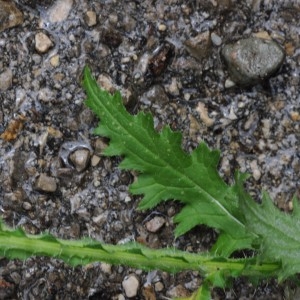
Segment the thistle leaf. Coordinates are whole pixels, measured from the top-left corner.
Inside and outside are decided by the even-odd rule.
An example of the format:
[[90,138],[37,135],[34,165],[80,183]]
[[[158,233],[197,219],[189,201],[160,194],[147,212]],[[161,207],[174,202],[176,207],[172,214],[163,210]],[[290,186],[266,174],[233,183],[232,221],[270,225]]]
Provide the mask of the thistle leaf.
[[273,203],[269,195],[265,192],[263,193],[262,202],[261,204],[256,203],[249,194],[247,194],[242,186],[243,181],[241,181],[237,177],[237,183],[239,187],[239,193],[241,209],[244,213],[248,230],[255,233],[259,238],[252,243],[259,251],[259,259],[262,261],[271,261],[281,263],[282,267],[278,275],[279,280],[283,280],[290,276],[300,272],[300,210],[297,197],[293,199],[293,213],[286,213],[279,210]]
[[[128,113],[123,105],[119,91],[113,95],[99,88],[88,67],[84,71],[84,78],[83,85],[87,94],[86,105],[96,113],[100,120],[99,126],[95,130],[96,134],[110,138],[110,143],[103,154],[110,155],[119,155],[125,157],[120,165],[121,168],[135,170],[140,172],[137,181],[131,185],[130,192],[136,195],[143,194],[143,198],[139,205],[140,210],[152,208],[161,202],[172,199],[178,200],[185,205],[179,214],[174,219],[178,225],[175,232],[176,236],[182,235],[197,225],[202,224],[218,229],[221,233],[220,237],[221,241],[213,250],[220,254],[227,255],[236,250],[250,247],[253,238],[252,234],[247,232],[244,225],[240,220],[240,213],[238,209],[238,201],[235,188],[227,185],[218,174],[217,167],[220,156],[219,151],[209,149],[206,144],[202,142],[190,155],[181,148],[182,135],[177,132],[173,132],[167,125],[158,133],[154,128],[152,115],[141,112],[134,116]],[[224,251],[222,246],[227,245]],[[223,243],[227,239],[228,243]]]

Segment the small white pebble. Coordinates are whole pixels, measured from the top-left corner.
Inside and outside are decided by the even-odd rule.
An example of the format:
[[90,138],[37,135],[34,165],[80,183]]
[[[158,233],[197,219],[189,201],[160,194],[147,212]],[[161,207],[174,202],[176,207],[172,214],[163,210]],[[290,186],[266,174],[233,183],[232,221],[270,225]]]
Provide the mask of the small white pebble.
[[48,51],[53,45],[52,41],[50,39],[47,35],[42,32],[40,32],[35,35],[35,49],[40,53],[44,53],[48,52]]
[[215,33],[213,32],[211,35],[211,40],[214,45],[219,46],[222,44],[222,40],[220,36],[219,36]]
[[158,30],[161,31],[166,31],[167,27],[165,24],[159,24],[158,26]]
[[258,161],[254,160],[250,162],[250,168],[251,166],[253,178],[257,181],[261,178],[261,173],[258,167],[257,162]]
[[228,79],[226,79],[225,84],[225,88],[230,88],[234,86],[235,86],[235,84],[232,80]]
[[52,56],[50,60],[50,64],[54,67],[58,67],[60,63],[59,56],[60,55],[55,55],[53,56]]
[[137,294],[139,286],[139,282],[137,278],[134,274],[132,274],[130,275],[125,277],[122,283],[122,286],[126,295],[128,298],[135,297]]

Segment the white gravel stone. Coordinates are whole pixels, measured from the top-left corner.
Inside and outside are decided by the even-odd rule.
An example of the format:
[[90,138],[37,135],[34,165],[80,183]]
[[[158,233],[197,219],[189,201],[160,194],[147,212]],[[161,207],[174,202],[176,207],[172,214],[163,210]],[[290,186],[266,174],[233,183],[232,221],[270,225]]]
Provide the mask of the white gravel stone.
[[156,216],[153,218],[145,224],[147,230],[150,232],[154,233],[158,231],[165,223],[166,222],[164,218],[160,216]]
[[50,64],[54,67],[58,67],[60,63],[60,59],[59,55],[55,55],[53,56],[52,56],[50,60]]
[[137,294],[139,287],[139,282],[137,278],[134,274],[132,274],[130,275],[125,277],[122,283],[122,286],[127,297],[130,298],[135,297]]
[[45,33],[41,32],[40,32],[35,35],[35,49],[40,53],[44,53],[48,52],[48,51],[53,45],[52,41],[50,39]]
[[54,5],[50,8],[48,12],[49,20],[52,23],[60,22],[65,20],[68,16],[71,9],[73,5],[73,0],[57,0]]
[[213,32],[211,35],[211,40],[214,45],[219,46],[222,44],[222,40],[220,36],[219,36],[215,33]]

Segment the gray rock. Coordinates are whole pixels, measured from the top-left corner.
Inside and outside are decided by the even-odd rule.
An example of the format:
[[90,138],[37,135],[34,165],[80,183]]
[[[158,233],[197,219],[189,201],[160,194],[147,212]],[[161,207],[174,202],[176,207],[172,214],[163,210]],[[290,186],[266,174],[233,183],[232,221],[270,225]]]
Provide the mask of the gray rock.
[[233,44],[226,45],[221,52],[223,58],[228,67],[228,69],[231,79],[238,84],[244,86],[249,86],[254,85],[268,78],[278,70],[282,64],[285,57],[285,52],[275,41],[251,37],[239,41]]
[[55,179],[52,177],[47,176],[46,174],[42,173],[38,178],[36,181],[35,186],[36,189],[40,191],[47,192],[55,192],[57,188],[57,185]]
[[0,32],[12,27],[14,27],[23,23],[23,16],[22,12],[18,9],[17,8],[13,1],[2,1],[0,0]]

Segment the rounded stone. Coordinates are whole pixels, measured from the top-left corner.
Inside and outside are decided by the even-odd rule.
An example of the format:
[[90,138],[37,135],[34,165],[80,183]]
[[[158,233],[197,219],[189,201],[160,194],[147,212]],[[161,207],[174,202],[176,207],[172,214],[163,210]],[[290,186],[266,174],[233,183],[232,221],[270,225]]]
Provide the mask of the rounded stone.
[[243,86],[249,86],[254,85],[268,78],[272,75],[279,69],[283,62],[285,57],[285,52],[275,41],[253,37],[240,40],[233,44],[226,45],[222,50],[221,54],[228,68],[229,74],[232,80],[236,83]]
[[132,274],[130,275],[125,277],[122,283],[122,286],[126,295],[126,297],[131,298],[136,296],[138,291],[139,286],[139,282],[137,278],[134,274]]

